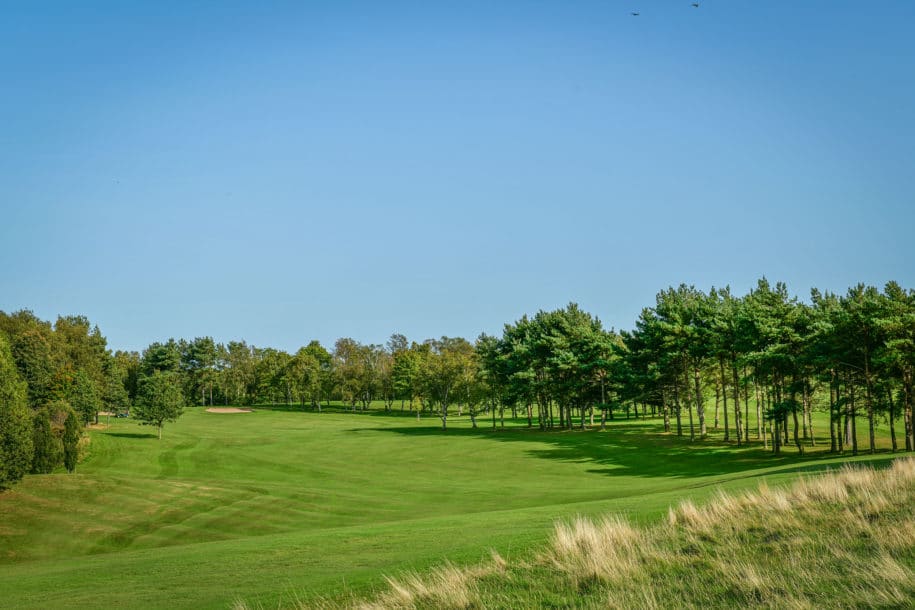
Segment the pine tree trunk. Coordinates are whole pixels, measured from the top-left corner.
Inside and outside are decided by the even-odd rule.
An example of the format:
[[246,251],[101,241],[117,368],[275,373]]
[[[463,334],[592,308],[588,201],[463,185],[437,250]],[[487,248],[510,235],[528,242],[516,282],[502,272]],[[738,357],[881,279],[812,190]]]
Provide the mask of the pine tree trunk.
[[[722,358],[719,360],[720,368],[721,387],[723,398],[724,420],[724,441],[729,442],[729,422],[728,407],[727,392],[724,359]],[[739,419],[738,421],[738,447],[739,445]]]
[[745,442],[749,443],[750,426],[749,413],[750,413],[749,406],[749,386],[746,367],[744,367],[744,384],[743,382],[744,390],[744,405],[745,409],[744,426],[744,438]]
[[735,424],[738,448],[741,445],[742,438],[741,429],[741,415],[740,404],[739,379],[736,361],[732,359],[732,372],[734,391],[735,417]]
[[894,403],[891,389],[887,388],[887,394],[889,413],[889,420],[890,432],[892,447],[892,451],[896,452],[898,448],[895,427],[895,418]]
[[780,453],[782,446],[782,423],[783,419],[782,414],[777,410],[781,407],[782,397],[781,386],[778,379],[776,377],[774,389],[773,406],[775,409],[775,415],[773,419],[775,420],[775,433],[772,435],[773,439],[773,446],[775,449],[775,453]]
[[699,421],[700,433],[700,437],[704,439],[707,434],[704,403],[701,390],[700,379],[700,371],[697,365],[694,369],[694,377],[696,397],[697,407],[697,413]]
[[661,392],[662,402],[662,406],[664,426],[664,431],[668,433],[670,432],[670,416],[669,409],[666,398],[666,391],[662,388]]
[[869,430],[869,449],[871,454],[876,453],[875,442],[874,411],[873,407],[869,363],[869,355],[865,346],[865,386],[866,394],[865,396]]
[[852,385],[850,393],[850,408],[851,430],[851,440],[853,455],[858,455],[858,447],[856,429],[856,413],[855,396],[854,385]]
[[806,379],[804,382],[802,394],[802,415],[801,419],[802,431],[802,436],[804,440],[808,440],[808,431],[807,408],[808,404],[807,399],[807,394]]
[[677,384],[675,382],[674,387],[674,402],[676,413],[677,436],[682,436],[682,428],[681,407],[679,399],[679,393]]
[[714,421],[714,430],[717,431],[719,427],[720,396],[720,387],[716,379],[715,386],[715,398]]
[[829,410],[830,422],[830,453],[836,453],[837,451],[836,424],[836,411],[837,407],[835,395],[835,390],[834,386],[835,382],[835,374],[832,370],[829,387]]
[[904,381],[903,386],[905,403],[905,407],[906,418],[908,423],[906,431],[906,448],[909,452],[915,450],[915,418],[913,418],[913,411],[912,404],[913,400],[912,391],[912,374],[910,369],[905,369],[903,376]]
[[796,383],[792,383],[791,401],[792,409],[791,408],[793,419],[793,433],[795,444],[800,455],[804,455],[804,449],[799,436],[799,426],[796,403],[795,387]]
[[811,391],[809,379],[804,378],[804,408],[807,420],[807,428],[810,438],[810,443],[812,447],[816,446],[815,434],[812,419],[812,409],[811,404],[813,391]]
[[762,420],[760,388],[759,389],[758,380],[754,376],[754,385],[756,400],[757,431],[757,439],[763,438],[764,446],[766,445],[765,433]]

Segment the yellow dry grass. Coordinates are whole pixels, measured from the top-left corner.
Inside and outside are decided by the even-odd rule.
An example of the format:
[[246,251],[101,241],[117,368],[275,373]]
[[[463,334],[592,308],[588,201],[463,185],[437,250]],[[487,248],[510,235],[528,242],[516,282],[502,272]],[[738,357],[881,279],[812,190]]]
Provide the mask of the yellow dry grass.
[[[518,607],[529,603],[512,599],[512,581],[551,582],[543,573],[552,574],[557,594],[572,607],[659,608],[675,606],[727,607],[734,604],[776,608],[857,607],[915,607],[915,574],[910,566],[915,547],[915,459],[898,459],[886,470],[847,466],[824,475],[802,478],[787,488],[771,488],[762,482],[756,490],[738,495],[719,494],[703,507],[687,500],[670,509],[667,521],[654,527],[635,527],[618,515],[595,520],[582,517],[557,524],[547,547],[528,564],[507,565],[499,555],[479,565],[463,569],[448,563],[426,575],[412,574],[388,581],[388,590],[370,601],[351,604],[358,609]],[[497,593],[500,577],[509,593]],[[880,522],[892,514],[892,523]]]

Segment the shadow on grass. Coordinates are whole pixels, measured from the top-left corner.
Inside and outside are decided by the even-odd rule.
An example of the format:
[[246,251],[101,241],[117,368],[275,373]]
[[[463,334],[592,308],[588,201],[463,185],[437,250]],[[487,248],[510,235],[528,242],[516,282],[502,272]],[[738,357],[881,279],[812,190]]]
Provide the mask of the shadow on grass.
[[102,432],[103,435],[119,438],[157,438],[157,435],[153,433],[139,432]]
[[[337,414],[357,416],[396,418],[416,418],[416,412],[407,410],[401,411],[398,406],[389,411],[374,406],[363,411],[358,405],[355,411],[349,406],[332,404],[328,406],[322,404],[320,411],[308,405],[304,406],[298,405],[279,405],[256,405],[244,408],[268,411],[285,412],[308,413],[317,415],[326,414]],[[424,416],[435,416],[427,412]]]
[[[606,430],[564,430],[542,431],[536,428],[516,427],[501,429],[483,428],[453,428],[446,431],[433,426],[395,427],[352,429],[355,433],[373,432],[390,433],[414,437],[474,437],[500,442],[533,444],[526,452],[533,457],[594,465],[589,472],[615,477],[619,476],[699,478],[717,475],[732,475],[746,472],[747,477],[758,476],[757,470],[766,468],[767,474],[795,472],[814,472],[837,467],[835,459],[850,458],[851,454],[836,455],[818,448],[806,448],[804,456],[788,452],[777,456],[756,443],[741,447],[715,439],[690,441],[688,436],[681,437],[663,432],[662,422],[641,420],[622,423],[609,423]],[[877,466],[887,465],[897,455],[887,451],[871,456],[860,455],[859,459]]]

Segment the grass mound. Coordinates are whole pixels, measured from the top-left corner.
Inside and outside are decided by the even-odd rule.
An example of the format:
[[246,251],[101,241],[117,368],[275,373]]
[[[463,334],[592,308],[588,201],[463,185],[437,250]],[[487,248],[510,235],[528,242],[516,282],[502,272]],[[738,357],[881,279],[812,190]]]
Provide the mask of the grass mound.
[[583,518],[557,523],[547,547],[528,560],[509,565],[499,556],[465,569],[449,564],[422,577],[414,573],[390,581],[389,589],[372,600],[352,604],[359,608],[447,608],[562,607],[641,608],[699,607],[862,608],[913,607],[915,597],[915,459],[898,459],[884,470],[848,466],[828,474],[799,480],[789,488],[773,489],[762,483],[756,490],[738,495],[720,494],[702,507],[687,500],[669,511],[668,520],[652,527],[635,527],[621,517]]

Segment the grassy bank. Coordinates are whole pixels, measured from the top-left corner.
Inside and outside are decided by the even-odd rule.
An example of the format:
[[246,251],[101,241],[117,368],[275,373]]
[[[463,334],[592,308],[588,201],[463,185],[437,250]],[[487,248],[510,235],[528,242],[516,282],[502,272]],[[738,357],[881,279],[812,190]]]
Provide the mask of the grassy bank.
[[715,607],[844,608],[907,608],[915,602],[915,459],[899,459],[887,470],[845,467],[837,472],[802,479],[784,490],[762,484],[754,491],[736,495],[721,494],[701,506],[687,500],[670,509],[666,521],[655,526],[635,526],[618,514],[595,519],[581,517],[558,523],[548,544],[525,560],[508,561],[496,553],[488,561],[469,567],[446,565],[423,575],[413,574],[390,580],[388,590],[373,600],[353,603],[358,608],[496,608],[535,607],[631,608]]

